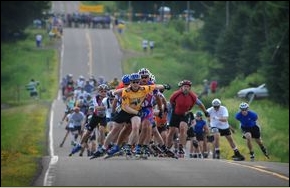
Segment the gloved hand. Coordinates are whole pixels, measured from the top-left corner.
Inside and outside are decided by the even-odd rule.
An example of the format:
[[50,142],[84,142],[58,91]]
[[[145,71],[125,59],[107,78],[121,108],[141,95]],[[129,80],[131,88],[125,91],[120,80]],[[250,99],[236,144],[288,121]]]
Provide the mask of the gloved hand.
[[158,90],[156,89],[155,90],[154,88],[153,93],[155,96],[158,92]]
[[158,116],[160,118],[162,118],[163,114],[163,112],[161,111],[159,111]]
[[168,111],[168,109],[166,108],[164,108],[164,113],[167,113]]
[[139,112],[138,110],[137,116],[142,117],[144,114],[141,109]]
[[169,90],[171,89],[171,86],[168,84],[163,84],[164,89]]
[[205,111],[207,112],[204,112],[205,116],[206,117],[210,117],[210,116],[209,112]]

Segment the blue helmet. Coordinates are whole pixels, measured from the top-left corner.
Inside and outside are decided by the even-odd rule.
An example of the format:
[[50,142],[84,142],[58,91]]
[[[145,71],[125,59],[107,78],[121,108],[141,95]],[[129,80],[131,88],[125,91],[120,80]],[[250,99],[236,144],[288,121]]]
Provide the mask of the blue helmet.
[[126,84],[130,84],[130,75],[129,74],[125,74],[124,76],[123,74],[122,81],[125,85]]
[[130,75],[130,79],[131,81],[134,80],[140,80],[141,79],[141,75],[137,73],[133,73]]

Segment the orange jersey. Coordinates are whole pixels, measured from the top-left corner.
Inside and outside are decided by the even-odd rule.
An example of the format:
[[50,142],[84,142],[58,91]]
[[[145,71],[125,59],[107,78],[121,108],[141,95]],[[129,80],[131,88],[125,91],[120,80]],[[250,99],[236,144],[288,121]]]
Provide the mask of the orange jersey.
[[121,81],[118,85],[117,87],[116,85],[116,89],[124,88],[125,86],[123,82]]
[[162,126],[166,125],[167,121],[167,113],[165,113],[161,116],[163,117],[161,118],[157,115],[158,116],[154,116],[155,122],[157,127],[164,127]]

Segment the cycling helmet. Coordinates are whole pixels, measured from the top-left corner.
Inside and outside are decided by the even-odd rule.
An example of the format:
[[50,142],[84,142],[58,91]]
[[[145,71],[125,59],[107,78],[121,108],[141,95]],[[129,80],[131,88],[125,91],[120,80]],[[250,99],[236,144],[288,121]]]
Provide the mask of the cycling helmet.
[[150,72],[147,68],[141,68],[138,72],[139,75],[144,76],[150,76],[151,73]]
[[240,109],[248,109],[249,107],[249,106],[246,102],[242,102],[239,106]]
[[181,80],[178,84],[178,87],[181,87],[182,86],[182,82]]
[[154,84],[156,81],[155,76],[152,74],[150,74],[150,82],[151,80]]
[[216,98],[216,100],[215,98],[212,102],[212,106],[216,107],[214,106],[220,106],[221,105],[221,101],[220,100]]
[[133,73],[130,75],[130,79],[131,81],[134,80],[140,80],[141,79],[141,75],[137,73]]
[[202,117],[202,112],[201,111],[197,111],[196,114],[196,116],[201,117]]
[[98,90],[109,90],[109,89],[108,85],[104,84],[101,84],[98,86]]
[[192,84],[192,82],[188,80],[184,80],[180,82],[180,86],[186,85],[191,86]]
[[94,110],[96,108],[93,106],[89,106],[89,110]]
[[122,81],[125,85],[126,84],[130,84],[130,75],[129,74],[125,74],[124,76],[123,74]]

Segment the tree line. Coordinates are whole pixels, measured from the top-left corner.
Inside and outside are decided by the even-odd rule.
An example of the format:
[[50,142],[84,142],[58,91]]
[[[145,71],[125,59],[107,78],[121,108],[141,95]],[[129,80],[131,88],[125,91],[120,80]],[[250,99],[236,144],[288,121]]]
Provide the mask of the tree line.
[[218,65],[210,68],[209,74],[218,77],[219,82],[223,85],[228,85],[234,78],[239,77],[242,79],[252,74],[257,73],[262,74],[264,77],[271,96],[271,99],[283,105],[289,106],[289,1],[228,1],[226,2],[216,2],[209,8],[208,15],[204,20],[204,26],[200,32],[204,44],[202,48],[217,58]]

